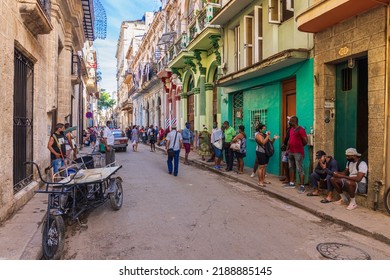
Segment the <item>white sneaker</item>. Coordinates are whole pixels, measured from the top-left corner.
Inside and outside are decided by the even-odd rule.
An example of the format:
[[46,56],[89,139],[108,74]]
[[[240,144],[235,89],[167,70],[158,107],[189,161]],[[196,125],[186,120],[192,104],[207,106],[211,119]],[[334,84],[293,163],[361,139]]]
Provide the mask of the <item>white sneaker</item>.
[[358,205],[354,204],[350,203],[346,209],[349,210],[354,210],[357,206]]
[[252,177],[255,177],[255,173],[253,171],[250,176],[250,177],[254,178]]

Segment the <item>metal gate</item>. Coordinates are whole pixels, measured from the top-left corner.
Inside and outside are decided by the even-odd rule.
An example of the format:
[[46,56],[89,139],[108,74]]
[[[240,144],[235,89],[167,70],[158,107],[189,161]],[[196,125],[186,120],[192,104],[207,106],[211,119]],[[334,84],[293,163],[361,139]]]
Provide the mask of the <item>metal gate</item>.
[[237,132],[240,125],[243,125],[243,92],[235,92],[233,96],[233,127]]
[[13,128],[13,174],[14,194],[21,190],[31,182],[33,173],[31,165],[24,166],[24,162],[33,160],[33,82],[34,66],[32,62],[21,53],[15,49],[14,60],[14,105]]

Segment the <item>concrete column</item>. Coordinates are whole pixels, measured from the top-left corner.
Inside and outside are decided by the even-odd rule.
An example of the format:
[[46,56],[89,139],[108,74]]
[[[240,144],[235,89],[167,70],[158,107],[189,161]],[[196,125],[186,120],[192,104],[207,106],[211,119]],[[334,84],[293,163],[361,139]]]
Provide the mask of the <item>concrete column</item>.
[[202,67],[200,67],[200,71],[199,94],[199,126],[199,131],[202,131],[203,129],[203,125],[207,125],[206,122],[206,91],[205,87],[206,77],[205,78],[206,72],[206,68]]
[[209,130],[210,131],[211,131],[213,123],[213,84],[207,83],[206,85],[205,83],[206,95],[206,125]]

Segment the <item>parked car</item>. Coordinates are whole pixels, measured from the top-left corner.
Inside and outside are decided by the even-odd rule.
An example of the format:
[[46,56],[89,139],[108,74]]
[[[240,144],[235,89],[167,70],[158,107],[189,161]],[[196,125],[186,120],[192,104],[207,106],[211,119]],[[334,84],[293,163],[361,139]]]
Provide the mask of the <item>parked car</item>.
[[113,128],[112,133],[115,139],[114,144],[114,149],[120,151],[120,150],[125,151],[127,150],[128,143],[128,139],[123,131],[119,129],[114,129]]

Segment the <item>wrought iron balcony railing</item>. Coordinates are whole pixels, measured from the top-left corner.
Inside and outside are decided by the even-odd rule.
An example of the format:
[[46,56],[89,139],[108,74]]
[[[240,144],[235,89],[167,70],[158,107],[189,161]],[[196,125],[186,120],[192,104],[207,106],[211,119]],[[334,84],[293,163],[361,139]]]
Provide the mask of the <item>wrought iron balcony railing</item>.
[[204,7],[196,16],[195,20],[189,21],[188,36],[188,42],[192,41],[199,34],[207,27],[209,26],[210,22],[214,17],[220,10],[221,8],[221,4],[217,3],[208,2]]
[[40,6],[49,20],[50,22],[51,16],[51,0],[38,0],[38,2],[40,5]]

